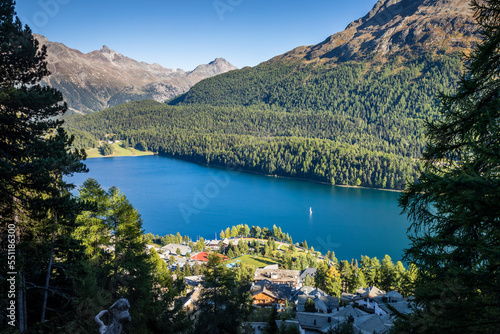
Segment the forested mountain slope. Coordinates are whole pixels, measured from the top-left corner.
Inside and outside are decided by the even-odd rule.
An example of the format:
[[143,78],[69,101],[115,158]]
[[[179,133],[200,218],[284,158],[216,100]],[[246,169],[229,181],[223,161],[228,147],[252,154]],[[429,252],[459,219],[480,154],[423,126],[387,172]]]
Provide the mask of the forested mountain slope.
[[[79,145],[90,144],[95,138],[102,139],[104,135],[111,134],[130,143],[167,155],[207,164],[237,168],[274,175],[290,176],[342,185],[353,185],[382,188],[402,189],[408,179],[413,180],[418,173],[418,160],[424,147],[423,124],[427,118],[437,117],[437,94],[452,91],[462,72],[461,55],[477,40],[471,12],[467,9],[465,0],[422,0],[414,1],[380,0],[367,16],[353,23],[344,31],[315,46],[298,48],[254,67],[233,71],[201,81],[184,94],[171,101],[169,106],[148,102],[126,104],[86,117],[75,117],[68,120],[68,126],[80,137]],[[401,31],[419,38],[400,40]],[[349,55],[344,50],[358,50]]]

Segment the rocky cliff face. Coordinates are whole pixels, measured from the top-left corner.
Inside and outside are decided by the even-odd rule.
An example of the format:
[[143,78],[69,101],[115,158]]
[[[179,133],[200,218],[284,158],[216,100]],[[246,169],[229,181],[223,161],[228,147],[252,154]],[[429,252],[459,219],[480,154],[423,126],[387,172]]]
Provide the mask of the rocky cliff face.
[[186,71],[179,69],[168,69],[156,64],[148,64],[144,62],[140,62],[122,55],[105,46],[101,49],[85,54],[77,50],[69,48],[63,44],[51,42],[41,35],[35,35],[41,44],[46,45],[48,54],[47,61],[51,75],[45,79],[45,83],[62,91],[71,111],[82,113],[89,113],[130,101],[145,99],[154,99],[159,102],[163,102],[187,91],[195,84],[203,79],[237,69],[223,58],[218,58],[208,64],[198,66],[194,71]]
[[272,60],[291,60],[296,59],[315,60],[322,59],[343,61],[361,59],[367,56],[384,56],[396,53],[417,53],[434,49],[449,52],[468,49],[478,40],[477,28],[473,16],[473,12],[469,4],[469,0],[379,0],[367,15],[353,22],[343,31],[329,37],[324,41],[316,45],[299,47]]

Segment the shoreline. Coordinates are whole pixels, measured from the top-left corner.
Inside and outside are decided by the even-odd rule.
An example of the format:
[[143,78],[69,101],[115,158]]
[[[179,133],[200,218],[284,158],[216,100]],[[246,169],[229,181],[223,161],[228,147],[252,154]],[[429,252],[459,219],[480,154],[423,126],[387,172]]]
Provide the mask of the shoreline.
[[268,177],[286,179],[308,182],[331,186],[331,187],[335,187],[355,189],[362,189],[394,192],[401,193],[405,190],[389,189],[371,187],[357,186],[330,184],[326,182],[296,177],[290,176],[286,176],[276,175],[242,169],[236,169],[226,166],[212,165],[204,163],[200,163],[179,157],[157,154],[159,153],[150,152],[151,154],[134,155],[122,156],[100,156],[88,157],[88,159],[101,158],[126,157],[154,156],[164,157],[187,162],[196,164],[200,166],[214,168],[218,168],[235,172],[241,172],[263,176]]

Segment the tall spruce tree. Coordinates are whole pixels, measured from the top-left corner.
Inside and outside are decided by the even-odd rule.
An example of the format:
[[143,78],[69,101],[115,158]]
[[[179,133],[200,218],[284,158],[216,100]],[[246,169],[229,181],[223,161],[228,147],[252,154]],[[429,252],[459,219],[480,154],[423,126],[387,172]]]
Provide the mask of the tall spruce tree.
[[500,0],[472,1],[483,40],[465,60],[465,74],[460,81],[454,94],[441,97],[441,119],[427,124],[428,146],[424,155],[425,167],[418,181],[410,185],[400,200],[400,204],[412,222],[410,233],[411,246],[406,253],[407,260],[415,264],[420,271],[416,284],[415,297],[420,307],[411,321],[412,331],[430,333],[498,333],[500,323],[500,109]]
[[[22,25],[14,10],[15,1],[3,0],[0,4],[0,217],[1,251],[6,249],[7,227],[15,227],[16,266],[13,271],[17,272],[16,324],[21,332],[52,317],[61,309],[67,309],[74,291],[68,269],[77,259],[71,253],[76,250],[69,236],[74,224],[75,203],[69,194],[72,185],[65,182],[63,176],[86,170],[81,161],[84,157],[83,151],[70,151],[72,140],[62,127],[63,122],[55,117],[63,115],[67,108],[60,91],[40,85],[41,79],[49,74],[46,62],[46,48],[40,46],[28,27]],[[6,299],[2,297],[1,309],[5,310]]]

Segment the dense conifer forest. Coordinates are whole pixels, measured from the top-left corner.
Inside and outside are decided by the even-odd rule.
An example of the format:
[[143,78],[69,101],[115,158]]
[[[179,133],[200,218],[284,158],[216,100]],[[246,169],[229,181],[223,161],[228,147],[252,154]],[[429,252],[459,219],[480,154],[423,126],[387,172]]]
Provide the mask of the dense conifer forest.
[[150,101],[133,102],[86,116],[67,117],[66,126],[77,138],[75,144],[77,148],[95,147],[98,143],[111,135],[133,147],[150,150],[160,154],[204,164],[228,167],[273,175],[293,177],[341,185],[396,189],[403,189],[406,182],[417,177],[420,157],[425,145],[425,138],[422,130],[426,119],[437,117],[437,93],[449,91],[458,78],[461,65],[459,55],[436,55],[407,58],[395,57],[386,62],[378,62],[307,65],[299,63],[265,63],[256,67],[233,71],[201,82],[189,92],[166,105]]

